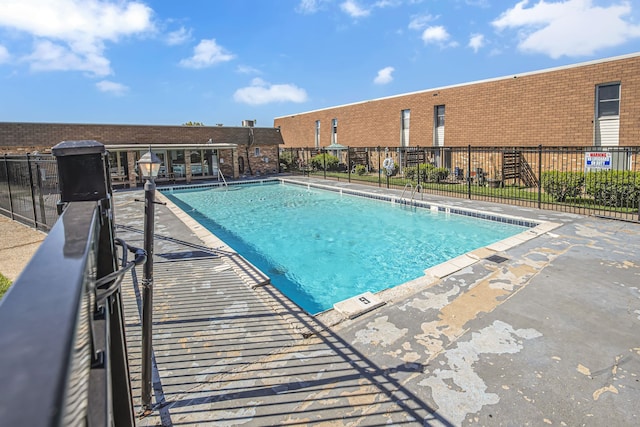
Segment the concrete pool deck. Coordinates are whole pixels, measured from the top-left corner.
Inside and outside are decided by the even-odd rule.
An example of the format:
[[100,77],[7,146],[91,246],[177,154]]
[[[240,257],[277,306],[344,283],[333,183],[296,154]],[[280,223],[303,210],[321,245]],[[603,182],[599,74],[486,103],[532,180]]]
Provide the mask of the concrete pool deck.
[[[560,227],[497,253],[506,259],[500,263],[481,259],[449,275],[414,282],[382,293],[385,305],[349,321],[332,312],[314,318],[297,309],[269,285],[252,288],[251,268],[211,240],[208,244],[200,238],[204,231],[189,228],[167,206],[156,207],[154,354],[157,368],[153,386],[158,406],[152,415],[138,421],[142,425],[450,425],[638,425],[640,393],[640,262],[640,225],[569,214],[427,195],[434,202],[558,223]],[[143,207],[133,201],[141,192],[124,192],[115,194],[118,235],[134,245],[142,245]],[[123,282],[134,393],[139,405],[139,327],[137,281]],[[291,325],[306,325],[306,334]],[[365,191],[389,191],[364,186]],[[359,185],[336,182],[351,189]]]
[[[151,415],[138,420],[139,425],[271,426],[276,425],[594,425],[638,425],[640,393],[640,234],[640,225],[549,211],[426,195],[434,203],[559,223],[559,227],[516,245],[479,252],[478,259],[441,275],[429,275],[379,294],[386,304],[351,320],[333,311],[311,318],[265,282],[265,277],[203,229],[185,224],[168,206],[157,205],[154,265],[154,388],[156,407]],[[139,288],[142,272],[139,268],[122,283],[135,405],[140,405],[140,347]],[[142,196],[142,191],[125,191],[114,194],[117,235],[133,246],[143,246],[143,204],[133,200]],[[335,186],[385,192],[389,190],[334,181]],[[487,259],[491,253],[503,257]]]

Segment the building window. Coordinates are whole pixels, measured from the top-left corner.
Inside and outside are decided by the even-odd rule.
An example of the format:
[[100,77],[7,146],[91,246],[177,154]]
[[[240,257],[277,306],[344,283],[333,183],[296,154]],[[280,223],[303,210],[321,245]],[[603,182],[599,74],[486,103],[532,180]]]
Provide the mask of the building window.
[[619,116],[620,94],[620,83],[615,83],[613,84],[606,84],[597,86],[597,118],[613,116]]
[[260,147],[255,147],[254,151],[254,155],[255,157],[259,157],[261,155],[260,152]]
[[335,118],[333,119],[332,120],[332,138],[331,143],[333,144],[337,144],[337,132],[338,120],[339,119]]
[[316,120],[315,125],[315,148],[319,148],[320,146],[320,120]]
[[409,146],[409,140],[410,118],[410,109],[406,109],[401,111],[401,146]]
[[444,105],[440,105],[435,107],[436,113],[436,127],[440,127],[444,126],[445,122],[445,107]]

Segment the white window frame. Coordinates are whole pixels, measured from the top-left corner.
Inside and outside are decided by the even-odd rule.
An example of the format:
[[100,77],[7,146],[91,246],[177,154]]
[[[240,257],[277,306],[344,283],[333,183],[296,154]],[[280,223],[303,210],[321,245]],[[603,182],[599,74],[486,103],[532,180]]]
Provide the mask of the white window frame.
[[[445,116],[446,112],[445,105],[438,105],[436,106],[435,107],[435,121],[436,127],[440,127],[445,125]],[[442,110],[442,114],[440,114],[440,110]]]
[[332,121],[332,144],[336,144],[338,143],[337,138],[337,134],[338,120],[337,118],[333,118]]
[[404,147],[409,146],[410,138],[410,117],[411,109],[405,109],[401,111],[401,132],[400,145]]

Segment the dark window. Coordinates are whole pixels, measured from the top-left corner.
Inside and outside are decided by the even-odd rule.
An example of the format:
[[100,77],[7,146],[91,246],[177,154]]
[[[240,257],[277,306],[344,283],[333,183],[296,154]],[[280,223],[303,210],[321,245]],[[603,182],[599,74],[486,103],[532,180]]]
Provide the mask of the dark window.
[[440,127],[445,125],[445,106],[443,105],[442,105],[434,107],[436,108],[436,126]]
[[620,83],[615,84],[599,85],[597,88],[597,117],[619,116],[620,94]]

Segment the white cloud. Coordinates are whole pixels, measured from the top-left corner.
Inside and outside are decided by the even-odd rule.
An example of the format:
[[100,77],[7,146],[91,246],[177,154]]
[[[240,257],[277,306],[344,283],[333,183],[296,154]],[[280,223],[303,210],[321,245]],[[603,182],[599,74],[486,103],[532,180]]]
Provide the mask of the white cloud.
[[195,47],[193,56],[180,61],[180,65],[185,67],[198,69],[216,65],[216,64],[229,61],[235,58],[235,55],[228,52],[221,46],[217,44],[215,39],[210,39],[208,40],[204,39]]
[[374,80],[375,85],[376,84],[380,84],[381,85],[389,83],[394,80],[392,74],[395,69],[392,67],[388,66],[378,71],[377,75]]
[[10,55],[8,50],[2,45],[0,45],[0,64],[4,63],[9,61]]
[[183,44],[191,39],[191,30],[187,30],[186,28],[182,27],[180,29],[172,32],[168,32],[166,40],[167,44],[171,46]]
[[379,0],[375,2],[373,6],[379,8],[392,7],[396,7],[401,5],[402,4],[402,0]]
[[[105,41],[118,42],[122,37],[153,32],[155,28],[151,20],[153,11],[145,4],[134,1],[86,0],[3,0],[0,10],[0,27],[6,28],[31,35],[35,40],[33,53],[26,55],[23,59],[29,62],[33,70],[73,70],[86,71],[102,77],[111,73],[110,64],[105,55]],[[60,62],[64,57],[70,61],[66,66]],[[46,46],[54,47],[54,52],[47,52]]]
[[252,79],[250,86],[239,89],[234,93],[234,100],[238,102],[253,105],[261,105],[276,102],[289,102],[300,103],[304,102],[308,99],[306,91],[292,84],[271,84],[259,78]]
[[121,96],[128,92],[129,88],[125,85],[107,80],[103,80],[97,83],[96,82],[96,87],[102,92],[109,93],[117,96]]
[[473,34],[470,38],[468,45],[469,47],[473,49],[475,53],[477,53],[479,49],[483,47],[485,43],[484,35],[480,34]]
[[263,73],[258,69],[250,66],[243,65],[239,65],[237,68],[237,72],[243,74],[259,74]]
[[449,34],[443,26],[431,26],[426,28],[422,34],[422,39],[425,44],[434,43],[439,44],[443,44],[449,40],[450,36]]
[[525,52],[542,53],[554,58],[564,56],[584,56],[594,54],[597,50],[620,45],[634,38],[640,37],[640,25],[634,25],[630,20],[626,21],[622,18],[631,14],[631,4],[627,1],[605,7],[594,6],[592,0],[570,0],[552,3],[542,0],[527,9],[528,0],[523,0],[501,14],[499,18],[493,21],[492,25],[500,30],[509,29],[517,29],[520,37],[518,48]]
[[341,10],[350,16],[354,18],[358,18],[367,16],[370,14],[370,10],[364,9],[354,0],[347,0],[339,5]]
[[296,9],[297,12],[303,14],[311,14],[315,13],[320,9],[322,5],[326,0],[301,0],[299,4]]
[[420,15],[418,16],[413,16],[408,26],[409,29],[414,30],[421,30],[427,26],[429,22],[434,21],[435,17],[431,15]]
[[87,51],[78,53],[72,48],[46,40],[35,43],[33,52],[21,59],[30,64],[30,68],[35,71],[82,71],[90,73],[97,76],[104,76],[110,74],[110,66],[108,60],[98,52],[91,52]]

